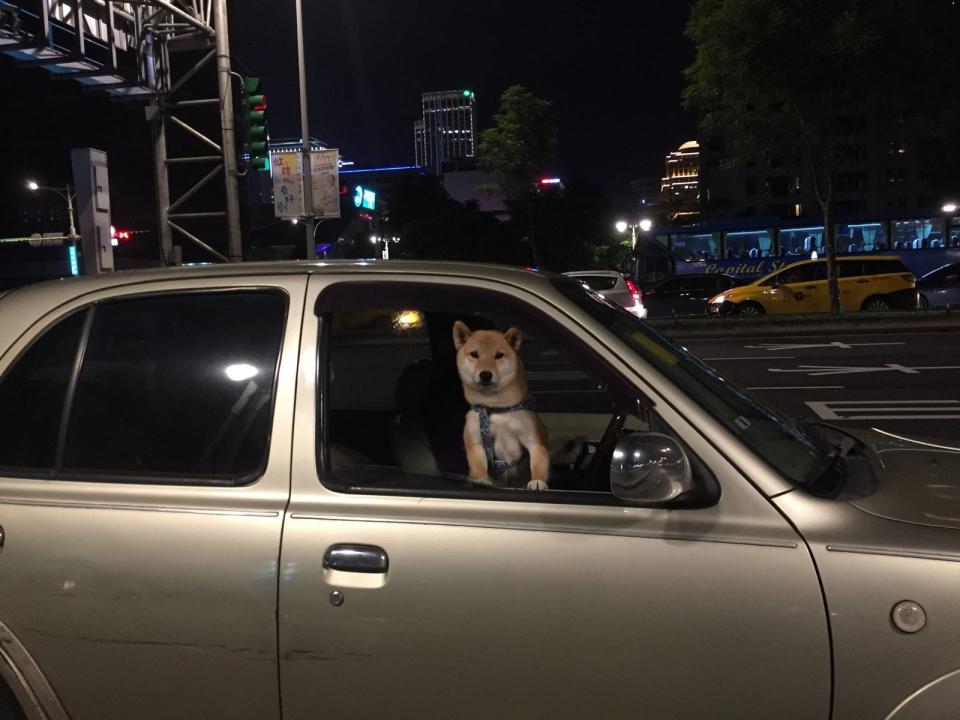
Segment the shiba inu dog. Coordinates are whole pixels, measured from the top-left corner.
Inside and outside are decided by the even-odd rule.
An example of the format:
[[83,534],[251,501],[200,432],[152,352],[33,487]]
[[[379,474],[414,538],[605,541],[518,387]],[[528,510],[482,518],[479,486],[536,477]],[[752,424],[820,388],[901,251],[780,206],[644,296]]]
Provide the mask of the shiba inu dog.
[[518,351],[522,342],[522,332],[513,326],[504,333],[490,330],[471,331],[464,322],[456,321],[453,327],[453,339],[457,354],[457,366],[465,397],[471,408],[467,414],[463,437],[471,481],[486,484],[503,484],[535,490],[547,490],[550,464],[546,429],[533,408]]

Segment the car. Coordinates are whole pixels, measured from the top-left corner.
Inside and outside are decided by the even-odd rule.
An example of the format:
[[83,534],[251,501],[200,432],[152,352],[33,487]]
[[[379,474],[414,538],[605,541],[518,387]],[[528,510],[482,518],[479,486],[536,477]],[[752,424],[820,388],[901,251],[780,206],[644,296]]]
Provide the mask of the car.
[[642,292],[631,279],[618,271],[610,270],[591,270],[589,271],[573,271],[564,273],[568,276],[576,278],[590,289],[619,304],[641,319],[647,318],[647,310],[644,305]]
[[732,276],[719,273],[690,273],[667,278],[643,288],[644,305],[647,309],[649,317],[678,316],[690,315],[701,316],[707,313],[707,301],[719,293],[734,287],[745,282]]
[[[827,261],[820,259],[792,263],[751,283],[722,292],[708,301],[708,315],[738,315],[747,317],[768,314],[819,313],[831,310],[827,279]],[[839,285],[841,307],[846,310],[883,311],[894,309],[916,309],[918,301],[915,279],[897,256],[874,256],[870,257],[838,257]]]
[[[618,717],[855,719],[951,717],[960,696],[960,500],[950,489],[960,471],[960,451],[946,443],[795,421],[756,401],[622,307],[567,276],[486,265],[395,261],[239,263],[85,276],[13,290],[0,303],[0,715],[8,717],[298,719],[321,717]],[[466,477],[463,395],[453,332],[459,322],[473,330],[510,328],[529,383],[525,412],[537,412],[548,434],[549,490],[516,489]]]
[[948,306],[955,307],[960,305],[960,261],[939,268],[924,275],[916,281],[919,294],[919,305],[920,309],[939,308]]

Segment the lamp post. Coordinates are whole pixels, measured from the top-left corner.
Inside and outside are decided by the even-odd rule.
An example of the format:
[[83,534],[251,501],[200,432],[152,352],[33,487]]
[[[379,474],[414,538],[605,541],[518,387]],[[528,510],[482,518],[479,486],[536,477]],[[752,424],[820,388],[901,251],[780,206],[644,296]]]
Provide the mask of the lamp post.
[[35,180],[28,180],[26,184],[27,189],[33,192],[44,190],[54,192],[66,201],[69,224],[69,241],[72,246],[76,246],[77,236],[74,218],[74,211],[73,200],[76,192],[72,192],[69,183],[63,189],[39,185]]
[[390,243],[399,243],[400,238],[396,236],[386,236],[370,235],[370,242],[376,246],[377,250],[379,250],[380,243],[383,242],[383,246],[382,259],[389,260],[389,249]]
[[943,228],[943,243],[944,247],[949,247],[953,245],[952,229],[953,221],[953,217],[956,213],[958,209],[957,202],[949,201],[942,206],[942,211],[944,215]]
[[648,218],[642,218],[636,223],[629,223],[623,220],[616,222],[615,227],[617,231],[622,234],[629,228],[631,231],[632,244],[631,248],[635,251],[638,237],[637,234],[638,229],[645,233],[650,231],[653,226],[653,222]]

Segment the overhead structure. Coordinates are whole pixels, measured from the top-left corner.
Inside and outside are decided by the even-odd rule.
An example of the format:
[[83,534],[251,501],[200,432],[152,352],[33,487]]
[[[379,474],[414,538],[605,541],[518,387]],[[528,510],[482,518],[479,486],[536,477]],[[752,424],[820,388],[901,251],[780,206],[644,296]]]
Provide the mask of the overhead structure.
[[[173,239],[186,240],[204,249],[208,255],[223,261],[240,261],[242,253],[232,84],[237,76],[231,73],[226,0],[139,0],[135,2],[112,2],[108,0],[0,0],[0,51],[14,58],[19,66],[44,68],[56,77],[80,82],[87,90],[106,93],[114,100],[146,102],[146,116],[152,127],[161,261],[173,265],[180,260]],[[177,145],[192,148],[173,157],[168,156],[168,135],[179,134]],[[223,183],[223,194],[200,192],[217,179]],[[198,201],[211,202],[215,197],[220,207],[193,206]]]

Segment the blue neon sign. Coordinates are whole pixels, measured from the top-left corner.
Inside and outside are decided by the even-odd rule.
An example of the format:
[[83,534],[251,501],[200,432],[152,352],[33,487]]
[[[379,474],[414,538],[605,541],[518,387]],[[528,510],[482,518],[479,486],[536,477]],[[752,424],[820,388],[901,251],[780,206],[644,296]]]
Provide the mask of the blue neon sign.
[[77,251],[76,246],[72,245],[68,247],[68,262],[71,275],[75,276],[79,275],[78,260]]

